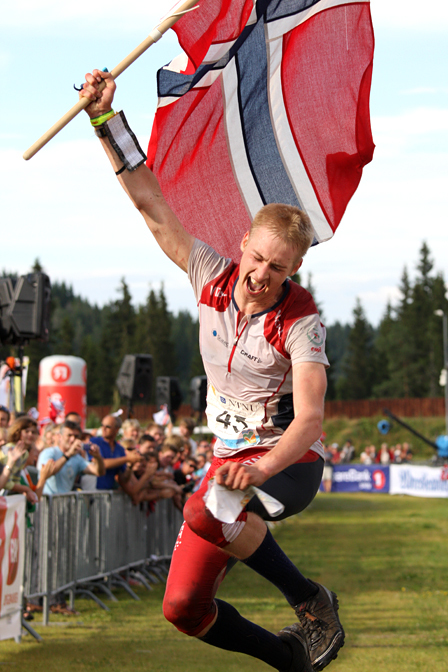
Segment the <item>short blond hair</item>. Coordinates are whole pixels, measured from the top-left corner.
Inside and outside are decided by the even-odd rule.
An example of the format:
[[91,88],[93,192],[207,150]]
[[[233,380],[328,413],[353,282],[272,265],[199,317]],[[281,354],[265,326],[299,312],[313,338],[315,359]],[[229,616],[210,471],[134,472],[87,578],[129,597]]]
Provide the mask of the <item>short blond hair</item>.
[[254,218],[250,229],[249,238],[257,229],[266,228],[277,236],[286,243],[292,245],[298,252],[298,260],[302,259],[313,242],[314,236],[314,231],[308,215],[297,207],[285,204],[275,203],[271,203],[261,208]]

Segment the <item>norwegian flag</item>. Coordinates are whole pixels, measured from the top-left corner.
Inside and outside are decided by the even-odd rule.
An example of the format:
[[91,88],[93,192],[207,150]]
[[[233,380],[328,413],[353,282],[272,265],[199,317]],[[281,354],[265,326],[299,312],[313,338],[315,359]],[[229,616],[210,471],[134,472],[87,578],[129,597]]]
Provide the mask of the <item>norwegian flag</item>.
[[198,9],[182,17],[174,26],[184,53],[158,72],[158,105],[148,150],[148,165],[156,174],[168,202],[188,231],[223,254],[238,261],[240,241],[257,211],[266,203],[277,202],[295,205],[309,214],[315,231],[315,242],[322,242],[332,237],[361,178],[363,166],[372,160],[374,146],[370,130],[369,100],[374,44],[369,1],[363,0],[202,0]]

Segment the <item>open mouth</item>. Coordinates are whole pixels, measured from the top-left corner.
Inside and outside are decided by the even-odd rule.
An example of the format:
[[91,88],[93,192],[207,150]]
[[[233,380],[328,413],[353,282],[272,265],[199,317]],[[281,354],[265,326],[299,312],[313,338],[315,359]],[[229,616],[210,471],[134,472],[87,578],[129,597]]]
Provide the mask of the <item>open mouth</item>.
[[258,283],[255,281],[249,276],[247,280],[247,288],[250,294],[254,294],[255,295],[260,293],[264,291],[266,287],[265,283]]

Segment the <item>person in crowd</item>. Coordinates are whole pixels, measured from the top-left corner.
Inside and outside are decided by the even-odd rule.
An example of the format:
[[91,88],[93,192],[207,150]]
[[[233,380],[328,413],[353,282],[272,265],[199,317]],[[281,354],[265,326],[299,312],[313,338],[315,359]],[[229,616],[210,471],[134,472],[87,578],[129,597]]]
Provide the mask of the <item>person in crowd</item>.
[[159,452],[159,463],[160,469],[164,471],[167,476],[172,477],[174,471],[173,466],[176,462],[179,456],[181,448],[180,448],[177,439],[180,437],[172,437],[165,440]]
[[191,455],[194,456],[196,452],[197,448],[197,444],[192,437],[196,424],[195,420],[191,417],[183,417],[179,423],[179,431],[181,436],[187,441],[188,441],[191,447]]
[[133,441],[138,446],[141,433],[140,423],[137,419],[133,418],[134,419],[127,419],[123,422],[122,427],[122,431],[121,442],[123,445],[123,440],[129,439]]
[[380,463],[378,464],[386,465],[390,464],[391,460],[388,445],[387,443],[383,442],[380,447],[380,449],[375,459],[375,462]]
[[[255,497],[231,524],[224,524],[208,512],[203,497],[210,477],[229,490],[246,490],[251,484],[262,488],[285,504],[284,518],[309,506],[320,485],[323,467],[322,429],[327,361],[324,351],[325,333],[310,293],[288,280],[300,267],[314,236],[310,220],[299,208],[273,203],[260,210],[241,243],[241,263],[226,259],[186,231],[163,197],[157,179],[145,164],[145,158],[121,113],[116,124],[112,103],[116,87],[111,73],[96,70],[87,74],[81,95],[90,99],[86,110],[120,181],[166,255],[190,276],[200,310],[201,352],[209,384],[207,418],[219,440],[215,444],[215,458],[201,489],[190,498],[184,508],[185,521],[173,554],[164,602],[164,614],[178,629],[213,646],[248,654],[279,670],[303,672],[322,669],[334,659],[344,641],[344,632],[339,620],[336,596],[323,586],[305,578],[276,543],[262,517],[269,517]],[[298,620],[275,635],[242,617],[232,605],[214,598],[218,585],[225,575],[228,563],[234,556],[276,586],[294,610]],[[136,163],[119,148],[129,147],[129,141],[139,159]],[[220,332],[235,335],[233,344],[214,337]],[[227,400],[231,398],[238,411],[230,414]]]
[[7,429],[3,427],[0,427],[0,450],[7,442]]
[[53,473],[46,482],[43,489],[43,493],[49,495],[61,494],[69,492],[73,489],[76,477],[80,474],[91,474],[97,477],[102,477],[105,473],[105,465],[99,448],[95,445],[90,445],[89,454],[91,461],[87,461],[81,454],[84,448],[80,438],[81,432],[79,425],[70,421],[65,421],[61,429],[59,446],[44,449],[39,455],[37,466],[40,474],[44,466],[49,460],[53,461]]
[[411,461],[413,457],[413,455],[411,447],[409,443],[408,442],[404,442],[402,448],[402,462],[406,463]]
[[197,462],[195,458],[189,457],[183,461],[180,468],[174,470],[173,476],[174,480],[182,489],[186,499],[192,493],[196,480],[194,475],[198,466]]
[[36,467],[38,459],[40,453],[36,445],[35,445],[30,448],[28,458],[21,472],[21,481],[23,485],[29,486],[36,496],[39,501],[41,498],[46,481],[55,474],[55,463],[54,459],[49,459],[39,472],[37,483],[35,484],[28,469],[30,467]]
[[155,422],[151,420],[146,426],[144,432],[149,435],[153,437],[155,441],[155,449],[159,450],[163,443],[165,439],[165,432],[163,427]]
[[180,435],[171,435],[166,438],[163,443],[160,452],[164,449],[165,454],[170,447],[175,454],[176,454],[174,460],[167,465],[171,475],[176,468],[180,468],[182,461],[191,455],[191,447],[189,443],[184,440]]
[[134,439],[120,439],[120,444],[122,445],[126,452],[127,455],[129,453],[127,452],[132,452],[136,450],[137,450],[137,445]]
[[151,486],[156,489],[171,489],[170,497],[172,497],[174,505],[182,511],[183,505],[183,491],[177,484],[174,479],[174,471],[173,466],[177,461],[179,454],[179,450],[176,446],[180,437],[173,437],[166,439],[158,454],[159,467],[154,477],[151,482]]
[[150,452],[156,452],[156,442],[154,438],[150,435],[145,433],[141,436],[139,447],[139,452],[143,455]]
[[398,443],[394,446],[393,451],[393,462],[396,464],[400,464],[402,460],[402,443]]
[[372,444],[365,447],[360,456],[360,461],[361,463],[366,465],[370,465],[374,464],[376,456],[376,450],[375,446]]
[[9,470],[9,477],[4,486],[5,494],[25,494],[28,502],[31,504],[35,504],[37,500],[35,493],[28,485],[21,483],[20,473],[27,462],[29,452],[34,445],[39,435],[36,421],[25,415],[15,420],[8,429],[7,438],[7,443],[3,446],[0,455],[0,462],[4,465],[8,465],[8,451],[15,447],[19,447],[20,455]]
[[347,439],[340,453],[340,463],[345,464],[349,463],[354,459],[355,453],[355,449],[352,443],[351,439]]
[[324,491],[327,493],[331,492],[332,486],[334,466],[334,452],[331,447],[324,444],[324,454],[325,462],[322,476],[322,480]]
[[204,453],[211,448],[210,443],[207,439],[201,439],[197,444],[197,453]]
[[24,450],[23,446],[18,443],[11,447],[4,458],[2,454],[0,457],[0,491],[3,489],[10,478],[12,470],[17,461],[19,461],[23,454]]
[[207,458],[205,453],[197,452],[196,457],[196,462],[197,466],[196,470],[193,475],[195,482],[193,489],[193,492],[196,492],[201,486],[203,480],[207,472],[210,467],[210,463],[207,462]]
[[43,449],[53,447],[56,445],[59,440],[60,436],[60,428],[55,423],[49,422],[45,427],[43,431],[42,437],[43,441]]
[[98,490],[109,490],[118,488],[118,483],[126,492],[126,485],[130,478],[131,472],[127,467],[128,461],[132,464],[140,461],[140,456],[136,453],[133,455],[127,455],[123,447],[116,439],[122,424],[120,418],[112,415],[108,415],[103,418],[101,426],[102,430],[102,436],[92,437],[90,443],[98,447],[103,458],[106,472],[97,478],[96,486]]
[[4,428],[7,429],[9,425],[11,416],[11,414],[9,410],[6,406],[2,405],[0,405],[0,428]]
[[65,416],[64,421],[68,420],[76,424],[81,427],[82,427],[82,416],[77,412],[73,411],[69,411]]
[[158,453],[153,450],[142,455],[142,463],[133,466],[133,473],[137,480],[137,485],[133,485],[132,500],[136,503],[147,501],[152,503],[152,507],[158,501],[162,499],[173,499],[175,496],[180,502],[181,493],[172,479],[167,476],[165,472],[161,471],[158,459]]

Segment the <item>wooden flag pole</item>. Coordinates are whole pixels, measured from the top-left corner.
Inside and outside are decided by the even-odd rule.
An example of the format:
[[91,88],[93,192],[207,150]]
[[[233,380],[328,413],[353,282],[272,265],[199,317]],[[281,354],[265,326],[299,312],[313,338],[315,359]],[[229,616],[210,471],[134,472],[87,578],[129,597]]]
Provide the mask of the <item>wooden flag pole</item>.
[[[175,7],[173,13],[169,14],[149,35],[143,42],[126,57],[110,72],[115,79],[123,72],[153,44],[161,38],[163,34],[175,24],[184,13],[194,8],[198,4],[199,0],[187,0],[181,5]],[[30,159],[77,115],[90,104],[91,100],[82,96],[78,101],[68,112],[45,133],[28,149],[24,152],[23,157],[26,161]]]

